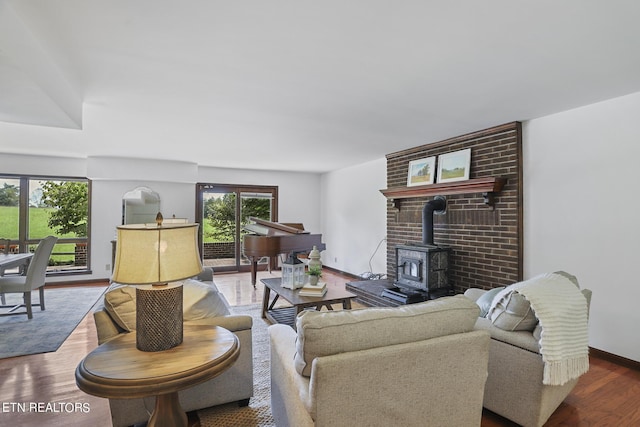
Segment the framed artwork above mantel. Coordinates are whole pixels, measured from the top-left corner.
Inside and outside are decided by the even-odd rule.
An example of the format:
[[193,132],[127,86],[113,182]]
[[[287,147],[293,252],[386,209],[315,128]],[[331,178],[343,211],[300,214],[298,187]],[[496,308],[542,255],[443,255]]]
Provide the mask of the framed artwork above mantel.
[[438,155],[438,172],[437,183],[444,183],[468,180],[470,172],[471,153],[471,149],[465,149],[459,151]]
[[433,184],[435,179],[435,165],[436,157],[432,156],[427,158],[409,161],[408,169],[407,186],[412,186]]

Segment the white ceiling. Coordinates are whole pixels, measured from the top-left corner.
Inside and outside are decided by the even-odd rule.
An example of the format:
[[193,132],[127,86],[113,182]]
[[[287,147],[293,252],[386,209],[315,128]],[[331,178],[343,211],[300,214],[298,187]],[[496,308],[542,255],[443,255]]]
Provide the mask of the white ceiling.
[[532,119],[640,90],[640,2],[636,0],[351,0],[299,1],[270,0],[225,1],[215,0],[0,0],[0,122],[0,152],[51,154],[78,157],[98,156],[143,157],[193,162],[206,166],[323,172],[384,157],[388,153],[512,121]]

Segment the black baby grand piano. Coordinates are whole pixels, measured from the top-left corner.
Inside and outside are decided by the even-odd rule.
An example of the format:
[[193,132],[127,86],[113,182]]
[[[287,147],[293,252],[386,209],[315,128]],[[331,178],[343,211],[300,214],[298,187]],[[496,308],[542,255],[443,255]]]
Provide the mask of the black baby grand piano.
[[312,250],[315,245],[319,251],[326,249],[325,244],[321,242],[322,234],[311,234],[305,230],[302,224],[296,224],[280,223],[263,220],[258,218],[250,217],[249,219],[254,222],[244,226],[244,229],[253,234],[246,234],[244,237],[244,255],[250,259],[251,263],[251,280],[254,287],[256,286],[257,264],[262,257],[275,257],[281,254],[287,254],[293,252],[308,252]]

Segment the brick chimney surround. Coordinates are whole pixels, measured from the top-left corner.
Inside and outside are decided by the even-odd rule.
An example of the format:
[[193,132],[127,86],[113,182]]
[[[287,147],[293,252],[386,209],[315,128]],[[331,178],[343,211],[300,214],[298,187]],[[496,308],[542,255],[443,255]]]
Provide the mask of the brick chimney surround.
[[[481,131],[393,153],[387,155],[387,189],[382,191],[387,197],[387,278],[396,278],[396,246],[408,244],[420,244],[423,238],[422,221],[422,210],[425,203],[437,196],[444,196],[446,200],[446,213],[434,215],[433,239],[436,246],[450,248],[448,277],[454,293],[460,293],[471,287],[487,289],[510,284],[522,279],[522,150],[521,123],[513,122]],[[471,148],[471,164],[469,180],[447,185],[439,184],[417,187],[407,187],[408,166],[410,161],[462,150]],[[486,185],[495,185],[495,191],[487,191]],[[401,199],[392,195],[402,193]]]

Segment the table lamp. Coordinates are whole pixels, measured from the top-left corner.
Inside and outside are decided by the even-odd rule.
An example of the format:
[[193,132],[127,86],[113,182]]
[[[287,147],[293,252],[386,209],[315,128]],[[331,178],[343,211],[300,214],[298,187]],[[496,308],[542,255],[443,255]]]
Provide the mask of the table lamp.
[[142,351],[158,351],[167,350],[182,343],[183,335],[183,296],[181,283],[172,283],[198,275],[202,270],[197,241],[198,224],[174,224],[162,225],[160,214],[158,224],[132,224],[117,227],[117,244],[112,281],[136,286],[136,347]]

